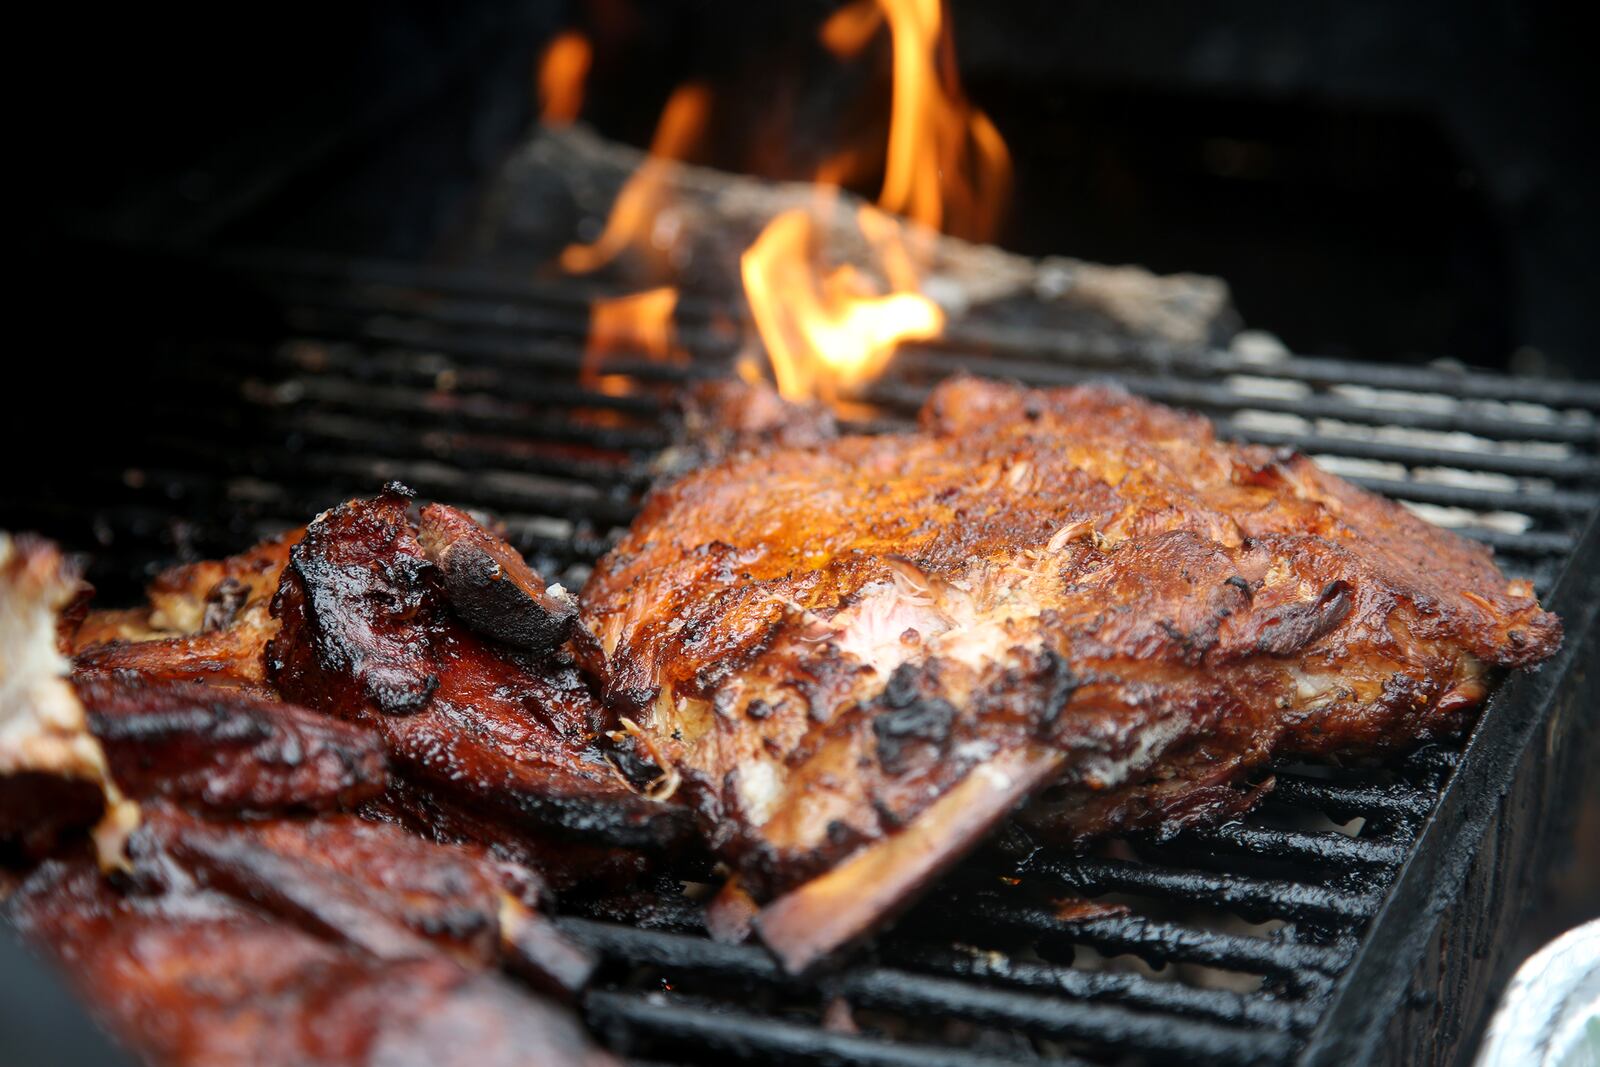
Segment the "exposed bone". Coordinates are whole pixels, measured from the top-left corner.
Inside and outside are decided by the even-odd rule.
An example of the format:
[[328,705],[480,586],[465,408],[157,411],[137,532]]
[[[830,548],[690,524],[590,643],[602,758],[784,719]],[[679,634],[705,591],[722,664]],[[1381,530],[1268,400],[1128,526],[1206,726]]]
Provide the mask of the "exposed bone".
[[706,919],[707,929],[714,941],[729,944],[739,944],[748,940],[753,930],[753,921],[759,910],[759,905],[742,886],[738,877],[734,875],[727,880],[707,907]]
[[790,973],[800,974],[825,957],[877,928],[889,915],[909,905],[923,889],[974,846],[1001,819],[1035,789],[1052,778],[1065,761],[1062,754],[1034,748],[1010,751],[974,768],[961,783],[940,798],[901,832],[864,848],[838,866],[768,905],[754,919],[759,935]]
[[508,895],[502,900],[500,915],[501,948],[506,968],[542,991],[563,1000],[573,1001],[586,986],[599,962],[592,953],[568,940],[548,918],[524,907]]

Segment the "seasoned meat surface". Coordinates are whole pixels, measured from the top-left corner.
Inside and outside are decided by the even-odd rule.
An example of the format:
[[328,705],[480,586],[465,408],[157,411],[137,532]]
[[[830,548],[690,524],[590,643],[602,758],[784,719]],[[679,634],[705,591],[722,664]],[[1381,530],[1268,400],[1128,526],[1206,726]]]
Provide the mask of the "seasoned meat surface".
[[5,904],[5,915],[36,950],[50,955],[109,1028],[150,1063],[215,1066],[272,1064],[335,1067],[376,1064],[481,1067],[567,1063],[603,1067],[616,1061],[593,1047],[568,1013],[525,993],[494,973],[476,972],[439,953],[384,960],[338,938],[320,937],[224,895],[182,882],[151,891],[118,891],[89,864],[51,861],[34,872]]
[[381,742],[374,732],[295,705],[263,699],[232,689],[186,682],[150,681],[125,671],[115,676],[79,676],[75,690],[88,712],[88,726],[105,751],[113,779],[128,794],[139,800],[163,797],[223,812],[258,813],[290,808],[325,809],[355,803],[382,793],[386,785],[386,764]]
[[235,556],[174,567],[162,573],[147,587],[148,606],[138,609],[89,612],[70,639],[78,675],[134,672],[147,679],[159,678],[265,691],[264,648],[278,627],[269,610],[290,551],[305,531],[297,529],[267,540]]
[[[1484,695],[1486,667],[1536,664],[1559,645],[1560,621],[1539,609],[1528,583],[1506,580],[1485,550],[1317,469],[1306,457],[1217,441],[1208,422],[1101,387],[1040,391],[961,378],[933,393],[914,432],[737,453],[653,493],[625,540],[599,564],[582,594],[583,616],[611,660],[607,697],[637,718],[694,803],[704,830],[759,900],[818,879],[812,899],[776,905],[756,924],[793,967],[868,927],[1020,799],[1050,786],[1028,817],[1063,837],[1213,818],[1249,804],[1244,772],[1278,755],[1373,752],[1458,730]],[[800,927],[855,909],[827,936]]]
[[454,614],[470,628],[497,641],[526,651],[543,652],[561,645],[571,635],[577,608],[569,595],[554,595],[515,549],[460,510],[434,502],[421,510],[418,538],[429,560],[437,566]]
[[322,515],[293,549],[273,611],[282,628],[267,650],[268,675],[283,697],[366,725],[381,734],[393,768],[427,787],[544,826],[625,845],[653,844],[678,835],[683,829],[682,811],[646,799],[631,789],[594,746],[606,717],[570,655],[537,658],[473,632],[450,609],[445,581],[419,541],[407,494],[395,486],[373,501],[351,501]]

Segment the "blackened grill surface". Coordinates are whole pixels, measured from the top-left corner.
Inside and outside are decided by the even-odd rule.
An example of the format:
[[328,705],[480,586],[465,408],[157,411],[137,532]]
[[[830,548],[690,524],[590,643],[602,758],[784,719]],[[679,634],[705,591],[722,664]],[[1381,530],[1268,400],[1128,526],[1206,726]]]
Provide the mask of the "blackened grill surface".
[[[1381,1062],[1416,1048],[1442,1060],[1471,1024],[1443,1033],[1438,1008],[1407,990],[1418,958],[1441,958],[1437,915],[1453,900],[1495,809],[1486,799],[1531,778],[1511,775],[1530,738],[1547,739],[1574,698],[1570,667],[1591,650],[1600,556],[1591,522],[1600,494],[1600,387],[1513,379],[1443,367],[1401,367],[1159,346],[1123,338],[987,329],[981,334],[956,324],[944,340],[903,352],[858,415],[861,430],[903,425],[935,381],[958,369],[1045,385],[1112,378],[1143,395],[1212,415],[1223,435],[1304,449],[1357,483],[1420,506],[1426,516],[1492,545],[1508,575],[1529,578],[1569,630],[1560,660],[1501,687],[1475,736],[1384,768],[1278,767],[1272,799],[1248,819],[1214,829],[1107,843],[1082,856],[1039,847],[1018,830],[1007,831],[864,954],[817,979],[790,979],[757,945],[721,946],[705,936],[703,871],[683,871],[625,898],[568,901],[564,927],[607,961],[584,1007],[597,1033],[625,1053],[654,1061],[914,1064],[1215,1062],[1244,1064]],[[630,394],[606,397],[578,384],[590,289],[377,263],[256,260],[238,274],[275,316],[255,332],[173,333],[148,367],[154,400],[136,451],[110,450],[63,495],[58,479],[23,479],[0,513],[0,525],[36,527],[97,553],[99,578],[110,585],[182,555],[219,555],[396,478],[428,497],[494,513],[545,575],[575,586],[631,517],[657,451],[669,441],[672,390],[688,377],[725,374],[738,342],[718,308],[685,300],[679,329],[699,358],[687,369],[617,355],[605,371],[633,376]],[[1411,1043],[1386,1042],[1386,1025]]]

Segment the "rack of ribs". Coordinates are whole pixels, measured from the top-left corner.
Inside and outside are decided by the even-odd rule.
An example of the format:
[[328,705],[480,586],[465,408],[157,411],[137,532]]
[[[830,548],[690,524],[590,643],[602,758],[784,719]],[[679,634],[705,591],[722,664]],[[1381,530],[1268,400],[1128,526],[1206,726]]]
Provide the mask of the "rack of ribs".
[[607,654],[606,701],[645,736],[694,809],[705,840],[732,866],[742,891],[764,905],[753,925],[790,969],[800,970],[878,925],[1020,805],[1022,819],[1059,839],[1217,819],[1245,809],[1259,794],[1248,773],[1277,757],[1375,753],[1460,730],[1483,698],[1490,668],[1534,665],[1560,644],[1560,621],[1539,609],[1528,583],[1505,579],[1485,550],[1322,471],[1301,455],[1217,441],[1208,421],[1099,387],[1038,391],[976,379],[951,379],[929,397],[915,432],[742,446],[652,493],[625,539],[597,567],[582,593],[582,617]]

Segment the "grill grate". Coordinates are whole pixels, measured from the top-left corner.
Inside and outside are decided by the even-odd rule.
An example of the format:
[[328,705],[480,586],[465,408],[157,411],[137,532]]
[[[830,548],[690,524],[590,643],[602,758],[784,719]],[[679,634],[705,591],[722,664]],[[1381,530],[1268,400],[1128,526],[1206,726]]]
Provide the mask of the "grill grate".
[[[629,1055],[692,1061],[912,1064],[1208,1062],[1268,1065],[1324,1055],[1327,1020],[1349,1010],[1351,975],[1373,956],[1374,926],[1404,891],[1434,810],[1486,733],[1464,748],[1432,747],[1388,768],[1279,767],[1269,802],[1244,821],[1162,840],[1131,837],[1078,856],[1036,846],[1015,829],[965,865],[858,960],[806,982],[787,977],[759,947],[716,944],[704,932],[705,872],[685,872],[648,892],[570,904],[562,926],[607,961],[584,1007],[597,1032]],[[690,377],[725,373],[737,344],[730,309],[687,301],[680,310],[698,362],[686,369],[621,358],[606,368],[636,378],[636,394],[606,397],[577,384],[591,290],[568,282],[524,289],[469,272],[341,262],[265,263],[258,257],[245,274],[283,313],[262,335],[172,338],[158,355],[141,454],[101,461],[72,500],[41,483],[7,502],[5,521],[47,526],[72,544],[98,539],[101,577],[150,569],[180,555],[223,553],[390,479],[502,517],[516,544],[550,575],[577,584],[630,518],[667,432],[663,419],[670,388]],[[1117,338],[957,325],[946,338],[904,351],[861,414],[863,428],[900,426],[939,377],[963,369],[1049,385],[1113,376],[1138,394],[1207,412],[1226,436],[1304,449],[1345,475],[1495,548],[1505,569],[1551,596],[1600,499],[1600,387],[1511,379],[1447,368],[1402,367],[1176,348]]]

